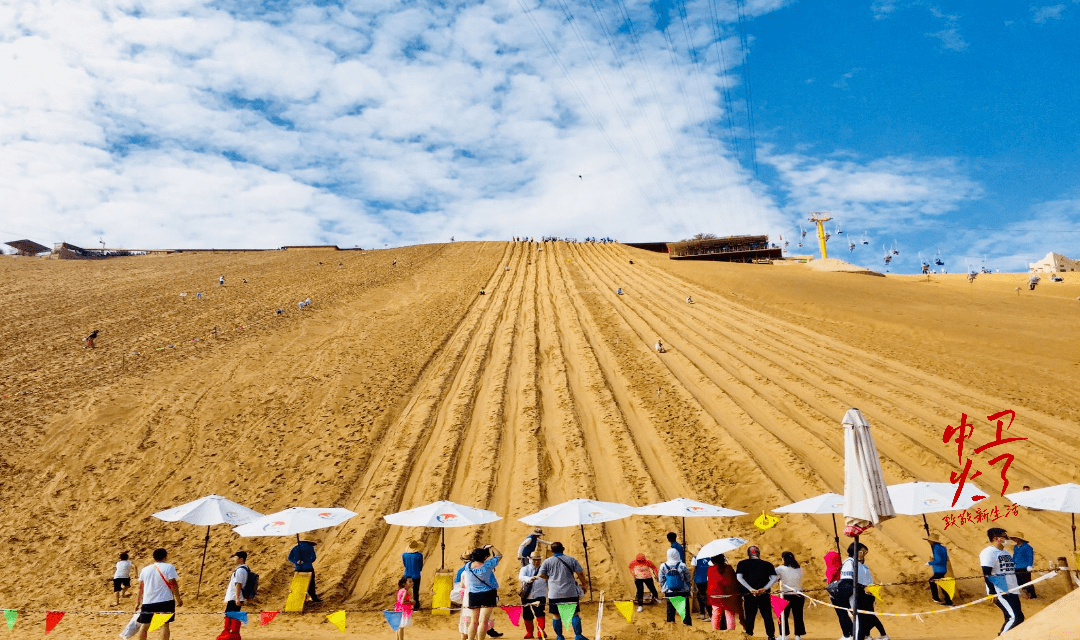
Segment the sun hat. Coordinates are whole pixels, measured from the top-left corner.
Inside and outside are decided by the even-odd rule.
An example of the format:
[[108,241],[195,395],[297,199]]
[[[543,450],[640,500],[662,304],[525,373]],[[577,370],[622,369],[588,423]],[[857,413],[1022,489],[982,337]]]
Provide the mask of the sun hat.
[[939,536],[935,533],[931,533],[921,538],[927,541],[935,543],[942,544],[942,541]]
[[412,539],[407,542],[407,548],[409,552],[418,552],[422,549],[422,545],[416,540]]
[[538,528],[534,528],[533,533],[537,535],[543,535],[544,532],[543,531],[541,528],[537,527]]
[[538,551],[534,551],[529,557],[531,561],[531,559],[538,559],[542,560],[544,558],[543,557]]
[[1027,540],[1026,536],[1020,531],[1015,531],[1008,536],[1014,540],[1021,540],[1026,542]]

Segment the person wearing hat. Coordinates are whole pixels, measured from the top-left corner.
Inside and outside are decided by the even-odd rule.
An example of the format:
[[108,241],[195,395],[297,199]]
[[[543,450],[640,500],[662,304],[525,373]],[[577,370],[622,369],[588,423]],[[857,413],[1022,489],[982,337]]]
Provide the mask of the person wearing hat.
[[943,588],[939,592],[937,581],[948,574],[948,553],[947,549],[936,534],[931,533],[922,538],[930,543],[932,551],[932,559],[926,564],[932,568],[933,574],[929,581],[930,591],[933,601],[948,606],[952,606],[953,602],[947,591]]
[[631,572],[635,582],[636,595],[635,600],[638,606],[638,612],[642,610],[644,593],[644,589],[648,588],[651,594],[654,603],[660,599],[653,579],[658,577],[658,569],[652,562],[647,559],[644,553],[638,553],[634,561],[629,564],[629,568]]
[[407,551],[402,554],[402,560],[404,567],[404,573],[403,577],[412,579],[413,605],[414,610],[420,609],[420,583],[424,561],[424,557],[421,551],[423,546],[416,540],[409,539],[407,546]]
[[542,528],[535,528],[524,540],[519,547],[517,551],[517,557],[521,567],[527,567],[530,563],[530,557],[537,547],[538,543],[546,544],[550,546],[552,543],[541,539],[540,536],[544,534]]
[[534,621],[540,632],[540,636],[544,638],[545,622],[545,608],[547,596],[547,582],[538,575],[543,558],[539,552],[535,551],[529,557],[529,565],[521,568],[518,578],[522,585],[521,597],[522,603],[522,616],[526,630],[525,639],[534,638]]
[[291,550],[288,556],[288,561],[294,564],[294,568],[297,573],[310,573],[311,577],[308,587],[308,595],[313,603],[317,603],[321,602],[316,590],[316,578],[313,566],[313,562],[318,558],[315,549],[316,542],[303,540],[297,543]]
[[[1031,581],[1031,573],[1034,563],[1034,554],[1033,549],[1024,536],[1022,532],[1016,531],[1011,534],[1011,539],[1015,544],[1012,552],[1015,568],[1015,573],[1018,584],[1024,584]],[[1026,599],[1033,599],[1037,597],[1034,586],[1030,585],[1020,589]]]
[[242,610],[244,600],[243,589],[249,577],[249,570],[246,564],[247,555],[246,551],[238,551],[229,558],[233,561],[234,568],[225,595],[225,610],[226,614],[223,631],[217,636],[215,640],[241,640],[240,630],[242,621],[228,616],[228,612],[238,612]]

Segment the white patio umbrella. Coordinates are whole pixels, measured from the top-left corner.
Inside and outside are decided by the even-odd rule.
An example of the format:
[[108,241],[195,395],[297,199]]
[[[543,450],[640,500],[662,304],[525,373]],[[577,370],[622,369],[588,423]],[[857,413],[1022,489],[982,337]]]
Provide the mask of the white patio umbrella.
[[519,519],[520,521],[533,526],[552,527],[562,527],[579,526],[581,533],[590,587],[590,601],[592,598],[591,569],[584,529],[584,524],[596,524],[628,517],[634,514],[635,509],[629,505],[578,498],[556,505]]
[[1077,551],[1076,530],[1076,514],[1080,512],[1080,485],[1072,483],[1066,483],[1040,489],[1010,493],[1005,496],[1017,504],[1030,508],[1050,510],[1072,514],[1072,534],[1073,552],[1075,557]]
[[499,520],[503,518],[492,511],[464,506],[445,500],[432,503],[411,509],[383,516],[384,520],[390,524],[401,526],[424,527],[437,527],[442,529],[441,545],[442,559],[442,568],[445,568],[445,529],[454,527],[477,526]]
[[831,514],[834,530],[834,541],[837,553],[842,555],[840,550],[839,537],[835,514],[844,512],[844,496],[834,493],[827,493],[771,510],[776,513],[823,514]]
[[210,534],[210,526],[221,524],[240,525],[261,517],[262,514],[218,495],[213,494],[151,515],[166,522],[182,522],[207,527],[196,595],[197,599],[201,592],[201,584]]
[[878,526],[882,522],[896,516],[883,476],[878,455],[868,422],[856,407],[846,412],[842,422],[845,442],[845,535],[853,536],[856,551],[854,558],[854,584],[850,604],[854,625],[853,637],[859,637],[859,620],[856,614],[857,604],[859,566],[858,557],[859,534],[869,528]]
[[342,508],[320,508],[294,507],[265,516],[233,529],[236,533],[244,537],[291,536],[295,535],[299,544],[299,534],[337,525],[357,515],[355,512]]
[[729,537],[716,539],[702,546],[699,552],[699,556],[710,558],[738,548],[747,543],[747,540],[736,537]]
[[926,535],[930,533],[925,514],[967,509],[977,504],[976,496],[985,498],[988,494],[972,484],[966,482],[954,507],[952,502],[956,492],[956,486],[950,483],[910,482],[886,487],[896,513],[904,515],[917,515],[922,516]]

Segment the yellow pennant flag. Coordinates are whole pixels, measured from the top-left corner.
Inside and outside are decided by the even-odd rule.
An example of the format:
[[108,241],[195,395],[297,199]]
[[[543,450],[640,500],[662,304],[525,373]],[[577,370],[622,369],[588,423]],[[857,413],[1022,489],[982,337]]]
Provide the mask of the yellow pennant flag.
[[327,620],[336,626],[340,631],[344,632],[346,627],[346,611],[340,610],[326,616]]
[[762,530],[766,530],[774,526],[779,522],[779,518],[774,516],[765,514],[763,511],[760,516],[754,520],[755,526]]
[[882,585],[868,585],[864,588],[866,592],[874,596],[875,598],[883,603],[885,602],[881,594]]
[[937,579],[937,585],[945,591],[949,596],[951,600],[955,598],[956,590],[955,580],[950,577],[946,578]]
[[149,631],[155,631],[167,623],[173,614],[165,613],[155,613],[153,616],[149,626]]
[[615,601],[614,604],[619,612],[628,622],[632,622],[632,617],[634,609],[634,603],[630,601]]

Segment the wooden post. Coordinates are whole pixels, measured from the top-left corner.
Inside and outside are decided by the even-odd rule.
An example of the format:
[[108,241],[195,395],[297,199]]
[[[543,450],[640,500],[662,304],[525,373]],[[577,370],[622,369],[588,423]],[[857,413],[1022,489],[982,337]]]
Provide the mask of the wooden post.
[[1057,557],[1057,568],[1063,572],[1060,577],[1060,581],[1064,587],[1065,593],[1069,593],[1078,587],[1075,584],[1077,570],[1069,568],[1068,558],[1064,557]]

